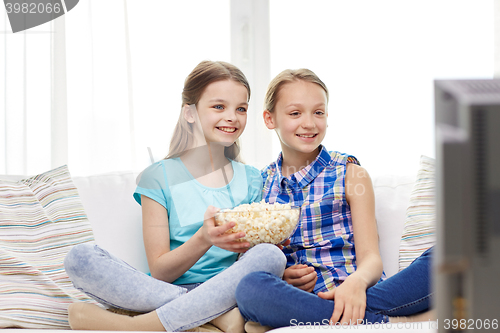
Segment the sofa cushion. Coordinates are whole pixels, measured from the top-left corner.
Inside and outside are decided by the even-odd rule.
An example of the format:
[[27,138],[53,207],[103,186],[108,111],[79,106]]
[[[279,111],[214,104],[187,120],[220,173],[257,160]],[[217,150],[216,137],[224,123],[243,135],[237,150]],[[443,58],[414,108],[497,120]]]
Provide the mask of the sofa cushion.
[[67,308],[74,301],[94,301],[73,287],[64,269],[63,260],[70,248],[76,244],[93,241],[93,234],[77,192],[66,165],[39,175],[15,182],[0,179],[0,328],[10,327],[33,328],[47,328],[68,329]]
[[399,256],[399,271],[405,268],[426,250],[435,244],[435,227],[436,221],[435,198],[435,159],[422,155],[420,159],[420,167],[417,174],[417,179],[411,193],[409,205],[406,212],[406,220],[401,238]]
[[405,211],[408,205],[411,191],[415,181],[415,177],[406,175],[382,175],[374,178],[373,183],[375,195],[375,209],[379,238],[379,245],[380,253],[382,258],[384,271],[387,277],[391,276],[398,272],[399,266],[398,262],[399,256],[399,247],[405,219]]
[[142,219],[141,206],[134,201],[133,194],[136,188],[136,178],[139,173],[129,172],[114,172],[104,174],[73,178],[94,233],[95,240],[98,245],[142,272],[149,273],[148,265],[142,235]]

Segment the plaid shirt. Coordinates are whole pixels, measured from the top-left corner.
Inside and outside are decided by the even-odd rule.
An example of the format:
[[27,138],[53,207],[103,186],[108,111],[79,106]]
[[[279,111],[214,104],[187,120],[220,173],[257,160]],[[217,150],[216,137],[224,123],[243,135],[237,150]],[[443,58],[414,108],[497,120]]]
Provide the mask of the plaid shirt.
[[282,249],[287,258],[287,267],[297,264],[306,264],[315,268],[318,279],[313,293],[330,290],[335,286],[340,285],[348,276],[356,270],[356,263],[353,232],[350,207],[346,201],[345,190],[346,163],[360,164],[355,157],[337,152],[328,152],[324,146],[320,146],[320,152],[314,161],[308,166],[286,178],[281,173],[282,157],[281,153],[277,160],[262,170],[263,185],[263,197],[267,203],[290,203],[294,206],[301,206],[301,218],[298,227],[292,236],[290,245]]

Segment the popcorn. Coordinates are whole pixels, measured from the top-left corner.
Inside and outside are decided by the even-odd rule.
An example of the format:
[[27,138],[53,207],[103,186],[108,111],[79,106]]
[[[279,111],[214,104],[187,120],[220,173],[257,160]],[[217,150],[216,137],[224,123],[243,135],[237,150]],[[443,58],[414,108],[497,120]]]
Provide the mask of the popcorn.
[[264,243],[279,244],[291,236],[295,229],[300,215],[300,207],[293,207],[289,204],[268,204],[263,199],[260,203],[243,204],[232,209],[223,210],[215,215],[215,222],[217,226],[234,221],[236,225],[225,233],[234,233],[245,232],[245,237],[238,239],[238,241],[245,242],[249,242],[251,247],[260,243]]

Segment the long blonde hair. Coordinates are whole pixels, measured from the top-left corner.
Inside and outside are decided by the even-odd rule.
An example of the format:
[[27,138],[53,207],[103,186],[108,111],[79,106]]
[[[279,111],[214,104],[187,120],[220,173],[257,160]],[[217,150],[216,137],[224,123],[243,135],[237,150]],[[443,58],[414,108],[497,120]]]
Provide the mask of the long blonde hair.
[[278,74],[270,83],[266,92],[264,105],[265,109],[272,113],[273,113],[278,99],[279,92],[283,85],[299,80],[301,80],[317,84],[325,91],[328,103],[329,98],[329,94],[328,90],[326,86],[313,71],[308,69],[302,68],[294,70],[290,69],[287,69]]
[[[197,105],[206,87],[211,83],[224,80],[232,80],[243,85],[247,89],[249,101],[250,97],[250,86],[245,76],[240,69],[233,65],[222,61],[201,61],[193,70],[185,80],[182,95],[182,102],[181,111],[185,105]],[[186,120],[182,110],[174,130],[172,138],[170,143],[169,152],[165,159],[179,157],[194,145],[194,124],[190,123]],[[239,156],[240,146],[238,138],[231,147],[226,147],[224,152],[226,157],[232,160],[241,161]]]

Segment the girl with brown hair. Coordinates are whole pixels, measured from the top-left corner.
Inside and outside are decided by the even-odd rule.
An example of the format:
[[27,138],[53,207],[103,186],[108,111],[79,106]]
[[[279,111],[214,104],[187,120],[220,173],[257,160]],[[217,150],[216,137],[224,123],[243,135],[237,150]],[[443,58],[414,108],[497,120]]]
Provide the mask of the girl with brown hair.
[[[285,266],[285,258],[279,247],[268,244],[260,244],[247,251],[249,243],[236,241],[245,233],[225,234],[235,223],[215,227],[213,216],[219,208],[230,208],[243,204],[261,200],[262,179],[257,169],[239,162],[238,139],[245,127],[250,90],[247,80],[241,71],[233,65],[223,62],[202,61],[186,78],[182,95],[182,110],[173,135],[168,156],[146,168],[140,176],[134,198],[142,205],[144,242],[151,277],[134,269],[96,245],[78,245],[71,250],[65,260],[65,267],[74,285],[107,307],[145,313],[134,317],[116,314],[89,303],[75,303],[69,307],[69,321],[72,328],[90,330],[184,331],[206,323],[235,307],[235,291],[239,281],[246,275],[255,271],[264,271],[281,276]],[[244,255],[237,261],[238,252]]]

